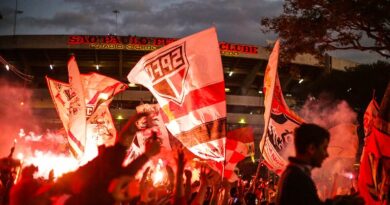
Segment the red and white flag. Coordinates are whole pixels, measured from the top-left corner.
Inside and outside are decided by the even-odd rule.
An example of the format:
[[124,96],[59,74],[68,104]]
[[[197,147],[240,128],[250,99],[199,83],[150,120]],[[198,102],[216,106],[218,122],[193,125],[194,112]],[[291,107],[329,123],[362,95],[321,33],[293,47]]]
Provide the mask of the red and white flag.
[[385,115],[390,113],[390,82],[383,97],[381,105],[378,110],[378,106],[374,99],[370,103],[367,108],[364,117],[364,123],[365,133],[369,136],[366,136],[360,163],[358,182],[359,193],[364,199],[366,204],[379,205],[389,204],[390,202],[389,196],[390,184],[390,125],[390,115]]
[[260,150],[268,168],[280,174],[287,164],[287,160],[288,156],[294,153],[293,136],[294,129],[304,121],[289,109],[284,99],[277,72],[279,53],[279,40],[277,40],[269,59],[264,78],[264,104],[265,108],[264,117],[264,132],[260,144]]
[[375,120],[378,116],[379,111],[379,107],[378,104],[375,99],[372,99],[366,109],[363,120],[364,130],[365,135],[367,138],[371,132],[372,127]]
[[[115,144],[116,130],[109,109],[109,105],[112,100],[114,95],[124,90],[127,86],[123,83],[111,78],[95,73],[90,73],[92,74],[80,75],[85,98],[86,112],[86,123],[85,127],[86,131],[86,141],[84,145],[84,151],[81,151],[74,142],[77,138],[73,139],[68,135],[68,140],[72,150],[77,157],[85,162],[91,159],[97,155],[97,146],[104,145],[109,146]],[[61,120],[66,131],[69,132],[70,122],[70,101],[71,97],[70,84],[54,80],[46,76],[48,86],[55,106]]]
[[366,137],[361,159],[359,173],[358,181],[359,193],[364,199],[366,204],[378,205],[382,205],[390,203],[388,196],[389,191],[390,187],[390,134],[381,132],[374,126],[372,126],[370,135]]
[[80,74],[76,61],[74,56],[72,56],[68,62],[68,70],[70,90],[69,109],[69,120],[68,129],[69,127],[68,133],[69,141],[72,146],[76,151],[78,153],[82,153],[85,151],[86,137],[86,108],[84,94]]
[[[140,60],[128,75],[128,80],[132,83],[142,84],[143,86],[147,87],[157,100],[162,109],[161,115],[168,130],[178,139],[191,151],[198,156],[204,159],[209,159],[217,161],[224,161],[223,141],[221,140],[225,135],[224,124],[226,120],[226,102],[225,97],[223,71],[218,42],[215,28],[211,28],[176,41],[166,46],[144,56]],[[210,134],[210,129],[217,123],[219,133]]]
[[228,132],[227,133],[227,137],[228,139],[237,141],[241,142],[245,144],[247,148],[247,156],[254,154],[255,150],[254,149],[254,131],[252,127],[240,127],[242,128],[235,129]]
[[215,170],[220,172],[218,173],[223,173],[223,177],[227,179],[229,182],[233,182],[238,180],[238,176],[236,175],[234,171],[236,167],[236,165],[248,155],[248,149],[247,145],[243,142],[233,139],[225,138],[226,142],[226,156],[225,167],[223,167],[223,162],[210,162],[209,165]]
[[[148,113],[151,118],[152,122],[151,125],[146,124],[148,123],[147,121],[139,122],[140,123],[139,127],[145,127],[145,129],[139,129],[141,130],[136,133],[136,138],[138,146],[143,153],[145,149],[145,143],[148,138],[152,136],[153,132],[157,134],[157,136],[161,141],[161,148],[166,151],[170,151],[171,149],[168,133],[168,131],[162,119],[160,110],[160,106],[157,104],[143,104],[136,107],[137,114],[138,113]],[[147,126],[151,126],[148,129]]]
[[[46,79],[49,90],[55,107],[66,132],[67,133],[68,133],[69,127],[69,110],[70,104],[69,106],[70,100],[70,87],[68,83],[66,83],[59,81],[53,79],[46,76]],[[82,154],[82,152],[78,153],[76,154]]]
[[249,155],[254,153],[254,142],[253,127],[243,127],[227,132],[226,139],[226,154],[225,167],[223,167],[223,162],[219,162],[209,163],[212,167],[212,168],[220,173],[224,173],[224,178],[231,182],[237,181],[238,177],[234,171],[236,167],[237,163],[244,159]]
[[91,73],[89,74],[82,75],[82,81],[85,95],[87,115],[87,128],[88,138],[93,140],[94,144],[95,142],[97,146],[103,145],[108,146],[114,145],[116,136],[116,131],[112,117],[109,110],[109,106],[113,99],[116,94],[123,91],[127,88],[127,85],[115,79],[96,73]]

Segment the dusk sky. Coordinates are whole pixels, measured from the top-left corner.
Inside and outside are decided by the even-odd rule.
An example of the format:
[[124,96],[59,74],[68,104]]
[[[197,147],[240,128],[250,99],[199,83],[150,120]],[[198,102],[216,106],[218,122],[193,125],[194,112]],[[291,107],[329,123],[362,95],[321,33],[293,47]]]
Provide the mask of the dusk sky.
[[[100,0],[89,1],[85,0],[17,0],[18,8],[22,13],[17,14],[15,35],[59,35],[63,34],[98,35],[115,34],[124,36],[129,35],[152,37],[168,37],[179,38],[213,26],[217,28],[219,40],[234,43],[252,44],[265,46],[268,40],[275,40],[277,35],[270,33],[263,33],[260,28],[260,21],[262,17],[278,16],[282,11],[283,0],[179,0],[116,0],[112,1]],[[0,13],[2,17],[0,21],[0,35],[13,35],[16,0],[0,0]],[[344,58],[361,63],[375,62],[379,59],[386,60],[373,53],[365,53],[355,50],[334,53],[330,55],[340,58]],[[119,11],[116,25],[116,15],[113,10]]]

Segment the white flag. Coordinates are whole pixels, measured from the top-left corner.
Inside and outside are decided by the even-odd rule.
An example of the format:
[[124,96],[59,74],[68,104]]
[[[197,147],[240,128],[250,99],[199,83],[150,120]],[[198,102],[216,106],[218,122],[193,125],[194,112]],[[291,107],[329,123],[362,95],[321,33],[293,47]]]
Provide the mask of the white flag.
[[[68,136],[68,141],[73,152],[78,158],[84,162],[88,161],[97,155],[97,146],[103,145],[110,146],[115,143],[116,131],[112,117],[109,110],[109,106],[114,96],[118,93],[124,90],[127,86],[119,81],[97,73],[93,73],[89,74],[80,74],[85,99],[86,109],[86,116],[87,120],[86,125],[86,141],[83,152],[79,149],[72,136]],[[46,77],[48,86],[55,106],[65,129],[68,133],[70,124],[69,117],[71,93],[69,84],[51,79],[51,78]]]
[[[128,80],[132,83],[142,84],[143,86],[147,87],[157,100],[162,109],[162,118],[169,131],[176,137],[190,150],[195,154],[202,158],[220,161],[224,160],[223,151],[223,143],[221,139],[225,136],[226,106],[223,71],[218,41],[215,28],[211,28],[176,41],[166,46],[144,56],[131,71],[128,76]],[[210,129],[218,125],[217,133],[210,134]]]
[[69,119],[69,126],[68,135],[71,140],[70,142],[75,144],[74,148],[80,149],[76,151],[83,153],[85,149],[86,137],[86,108],[83,90],[80,74],[76,61],[74,56],[72,56],[68,62],[68,70],[70,90]]

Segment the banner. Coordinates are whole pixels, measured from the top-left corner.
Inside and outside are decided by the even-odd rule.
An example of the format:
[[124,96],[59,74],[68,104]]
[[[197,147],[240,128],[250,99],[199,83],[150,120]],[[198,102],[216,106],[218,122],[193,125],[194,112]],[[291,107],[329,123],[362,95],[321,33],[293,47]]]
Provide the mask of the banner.
[[[82,84],[86,107],[86,142],[84,146],[85,148],[84,153],[77,149],[73,142],[75,140],[68,136],[68,140],[72,150],[76,155],[76,157],[85,162],[91,159],[97,155],[97,146],[103,145],[110,146],[115,143],[116,131],[109,109],[109,105],[113,98],[113,96],[122,91],[126,88],[126,85],[114,79],[95,73],[85,75],[81,75],[80,77]],[[70,86],[69,84],[54,80],[46,76],[48,86],[55,106],[61,120],[66,131],[68,132],[69,128],[70,98]]]
[[264,104],[265,108],[264,117],[264,133],[260,142],[260,151],[269,169],[274,171],[280,174],[287,164],[287,158],[295,152],[293,142],[293,135],[294,129],[304,121],[289,109],[284,99],[277,72],[279,52],[279,40],[277,40],[275,44],[272,52],[269,58],[268,64],[265,71],[264,82]]
[[[166,46],[144,56],[140,60],[127,76],[130,82],[140,84],[148,88],[153,95],[157,100],[161,108],[161,116],[168,130],[178,139],[191,151],[198,156],[204,159],[208,159],[218,161],[224,161],[223,141],[221,140],[226,134],[224,129],[226,121],[226,105],[222,64],[220,54],[215,28],[211,28],[171,43]],[[219,127],[211,133],[211,129],[216,126]]]

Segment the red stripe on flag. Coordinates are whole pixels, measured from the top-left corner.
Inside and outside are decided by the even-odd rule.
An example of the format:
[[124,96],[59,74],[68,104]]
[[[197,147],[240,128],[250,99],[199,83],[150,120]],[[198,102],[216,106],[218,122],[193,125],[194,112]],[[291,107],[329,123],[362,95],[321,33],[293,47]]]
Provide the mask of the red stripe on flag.
[[171,101],[167,105],[163,106],[161,114],[164,122],[168,122],[175,119],[182,117],[186,115],[190,112],[198,109],[212,105],[226,100],[224,89],[224,81],[214,84],[198,89],[194,90],[190,92],[186,95],[182,105],[179,105]]
[[68,133],[69,138],[75,143],[82,152],[84,152],[84,147],[78,139],[77,141],[77,139],[71,132],[70,130]]

